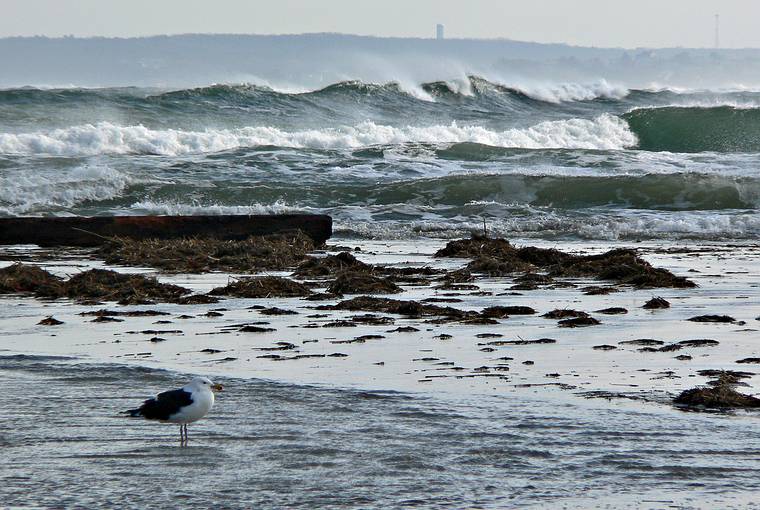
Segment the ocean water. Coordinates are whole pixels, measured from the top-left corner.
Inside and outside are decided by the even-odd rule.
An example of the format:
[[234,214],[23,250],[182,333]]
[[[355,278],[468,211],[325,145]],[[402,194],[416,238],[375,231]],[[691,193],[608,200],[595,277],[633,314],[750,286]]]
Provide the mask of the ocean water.
[[146,368],[91,364],[74,358],[1,355],[0,360],[0,405],[15,412],[0,415],[0,442],[3,452],[0,475],[4,506],[22,508],[105,507],[335,508],[756,508],[760,439],[755,420],[729,415],[703,415],[668,409],[642,409],[597,402],[557,403],[545,398],[481,397],[473,399],[382,391],[363,391],[277,383],[264,380],[216,379],[226,385],[208,419],[189,426],[190,446],[178,447],[177,427],[126,418],[118,414],[159,390],[183,384],[187,376]]
[[219,85],[183,90],[125,88],[103,89],[13,89],[0,91],[0,215],[223,214],[302,211],[328,213],[336,219],[336,234],[346,237],[392,239],[413,236],[454,237],[481,226],[484,218],[493,233],[550,239],[680,239],[747,240],[760,235],[760,177],[757,170],[760,151],[760,92],[748,90],[631,90],[605,82],[515,88],[471,76],[464,79],[418,84],[339,82],[317,90],[280,91],[257,85]]

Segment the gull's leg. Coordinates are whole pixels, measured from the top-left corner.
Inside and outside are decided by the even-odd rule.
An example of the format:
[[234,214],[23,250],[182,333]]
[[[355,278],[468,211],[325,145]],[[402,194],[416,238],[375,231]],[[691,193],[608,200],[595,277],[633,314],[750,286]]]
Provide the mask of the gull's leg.
[[184,425],[185,429],[185,442],[187,446],[188,440],[188,431],[187,424]]

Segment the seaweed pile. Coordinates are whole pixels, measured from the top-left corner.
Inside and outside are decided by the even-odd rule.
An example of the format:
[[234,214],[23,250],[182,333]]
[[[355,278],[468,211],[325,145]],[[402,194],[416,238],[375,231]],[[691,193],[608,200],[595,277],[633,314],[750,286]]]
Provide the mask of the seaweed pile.
[[37,297],[50,299],[69,298],[83,300],[101,300],[116,301],[120,304],[146,304],[156,302],[181,302],[182,298],[192,291],[176,285],[159,283],[155,278],[132,274],[123,274],[108,270],[94,269],[78,273],[66,281],[36,266],[16,264],[0,270],[0,294],[19,293],[32,294]]
[[293,267],[302,262],[315,247],[312,239],[301,232],[292,234],[251,237],[244,240],[222,240],[213,238],[153,239],[138,240],[127,238],[112,238],[94,253],[108,264],[150,267],[176,273],[200,273],[214,271],[223,271],[247,273],[263,270],[281,270]]
[[697,284],[685,278],[677,276],[665,269],[656,268],[638,256],[635,249],[616,249],[597,255],[574,255],[554,249],[531,247],[516,248],[504,239],[492,239],[480,236],[474,236],[469,239],[452,241],[436,253],[435,257],[453,257],[474,259],[466,266],[469,271],[494,276],[507,276],[517,272],[541,270],[546,272],[549,277],[590,277],[602,280],[612,280],[619,284],[629,285],[639,288],[694,288]]
[[245,298],[295,297],[304,297],[310,295],[312,292],[308,287],[298,282],[286,278],[271,276],[265,276],[261,277],[242,278],[222,287],[215,288],[209,294],[213,296],[229,296]]
[[689,389],[684,391],[673,400],[675,404],[692,407],[717,408],[753,408],[760,407],[760,398],[738,392],[734,387],[741,384],[741,379],[751,377],[753,373],[729,371],[702,371],[700,375],[714,376],[718,378],[708,382],[708,386]]

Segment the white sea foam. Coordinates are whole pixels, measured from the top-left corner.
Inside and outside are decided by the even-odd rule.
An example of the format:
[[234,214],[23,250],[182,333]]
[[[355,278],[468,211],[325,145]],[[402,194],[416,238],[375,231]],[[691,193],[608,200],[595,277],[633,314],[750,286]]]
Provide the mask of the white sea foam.
[[549,84],[536,83],[532,84],[517,85],[512,87],[535,99],[548,102],[555,103],[578,101],[586,101],[596,99],[613,99],[618,100],[627,96],[630,91],[626,87],[612,84],[603,79],[598,81],[590,83],[571,83]]
[[128,186],[136,182],[134,178],[108,167],[87,165],[70,171],[42,172],[15,172],[11,175],[0,176],[0,212],[13,215],[33,213],[39,211],[48,212],[72,207],[87,201],[99,201],[112,199],[121,195]]
[[[611,241],[637,239],[708,240],[751,239],[760,234],[760,217],[754,214],[722,213],[664,213],[623,216],[599,214],[592,217],[565,216],[551,212],[542,213],[533,209],[529,215],[516,215],[505,218],[488,218],[488,230],[494,236],[550,239],[555,238],[576,238]],[[375,239],[408,239],[415,236],[451,238],[460,237],[470,232],[483,231],[482,218],[471,219],[461,218],[451,219],[436,217],[402,221],[380,221],[356,217],[353,212],[331,211],[335,219],[335,234],[339,236],[357,236]]]
[[294,206],[279,200],[270,204],[253,203],[248,205],[227,205],[215,203],[203,203],[199,202],[187,203],[182,203],[178,201],[144,200],[130,205],[130,213],[166,215],[239,215],[274,214],[282,214],[312,212],[312,208]]
[[151,154],[173,156],[186,154],[216,152],[238,148],[271,145],[283,147],[330,149],[355,148],[376,145],[388,145],[415,142],[436,143],[471,142],[500,147],[529,148],[622,149],[635,145],[636,139],[625,121],[607,113],[593,119],[575,119],[542,122],[528,128],[497,131],[478,126],[461,126],[456,123],[448,125],[393,127],[367,121],[351,127],[320,129],[288,132],[274,127],[249,127],[236,129],[199,131],[155,130],[142,126],[121,126],[106,122],[82,125],[61,129],[28,133],[0,133],[0,153],[72,156],[85,156],[101,154]]

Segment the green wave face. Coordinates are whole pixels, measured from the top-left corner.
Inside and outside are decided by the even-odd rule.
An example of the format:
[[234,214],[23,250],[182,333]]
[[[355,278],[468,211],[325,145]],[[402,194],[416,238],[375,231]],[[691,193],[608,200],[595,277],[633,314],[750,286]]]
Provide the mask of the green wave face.
[[751,108],[743,109],[726,106],[708,108],[692,107],[672,107],[636,109],[622,116],[638,139],[638,148],[642,150],[689,153],[708,152],[742,153],[749,152],[760,152],[760,109]]

